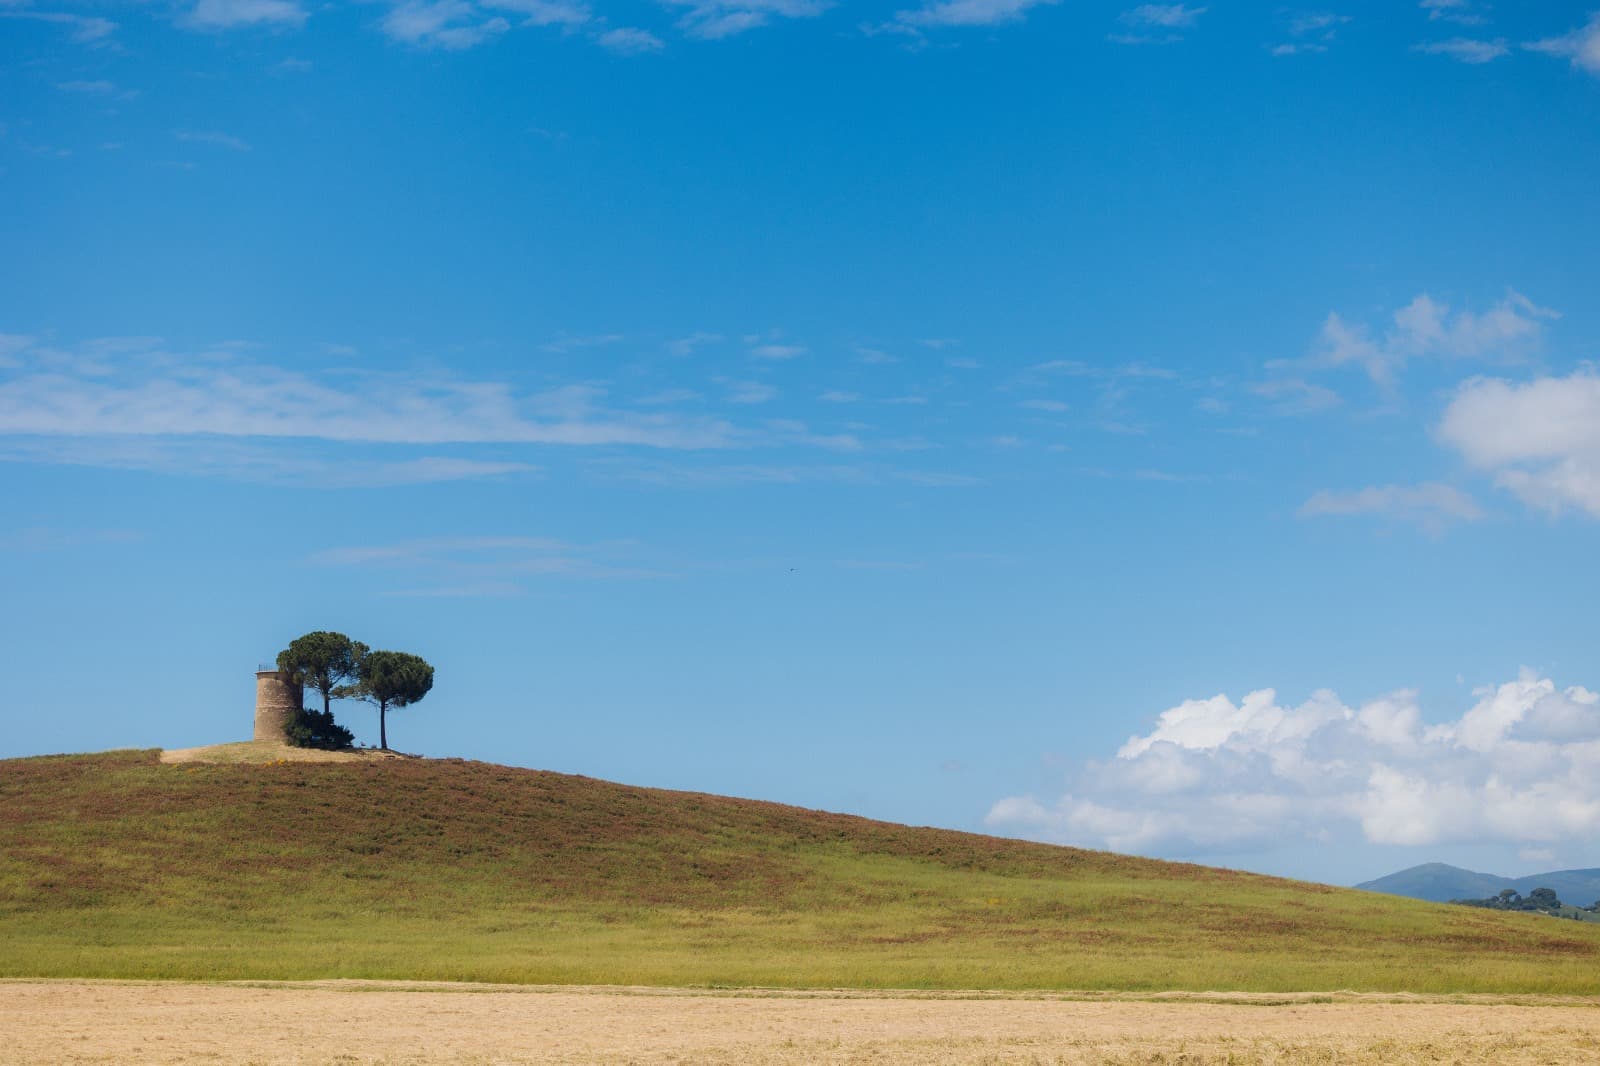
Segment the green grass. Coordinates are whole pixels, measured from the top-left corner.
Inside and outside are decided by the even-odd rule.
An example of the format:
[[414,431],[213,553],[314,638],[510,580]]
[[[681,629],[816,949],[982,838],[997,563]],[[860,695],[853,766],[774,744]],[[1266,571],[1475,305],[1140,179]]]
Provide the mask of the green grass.
[[1600,929],[1588,924],[1425,903],[1215,869],[871,821],[745,800],[626,787],[590,779],[453,760],[163,766],[152,751],[0,761],[0,976],[238,979],[362,978],[669,985],[909,988],[1600,993]]

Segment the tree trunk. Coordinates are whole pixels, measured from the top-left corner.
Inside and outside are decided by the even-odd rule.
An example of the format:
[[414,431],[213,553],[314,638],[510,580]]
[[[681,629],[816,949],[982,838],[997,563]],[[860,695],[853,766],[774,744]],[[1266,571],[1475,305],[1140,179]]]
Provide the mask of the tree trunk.
[[380,749],[387,751],[388,747],[386,737],[386,703],[379,703],[380,717]]

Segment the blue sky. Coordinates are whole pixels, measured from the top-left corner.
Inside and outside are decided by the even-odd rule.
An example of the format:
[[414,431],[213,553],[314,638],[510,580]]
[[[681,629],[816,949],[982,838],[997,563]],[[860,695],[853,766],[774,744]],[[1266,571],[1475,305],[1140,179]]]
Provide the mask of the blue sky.
[[[327,627],[434,662],[436,690],[389,723],[397,747],[1345,882],[1435,858],[1510,874],[1600,863],[1600,579],[1593,564],[1600,511],[1600,209],[1600,12],[1583,4],[1150,5],[973,0],[868,4],[783,0],[588,4],[558,0],[71,2],[0,0],[0,643],[8,676],[0,754],[214,743],[247,736],[255,668],[301,631]],[[376,712],[351,703],[339,717],[375,743]]]

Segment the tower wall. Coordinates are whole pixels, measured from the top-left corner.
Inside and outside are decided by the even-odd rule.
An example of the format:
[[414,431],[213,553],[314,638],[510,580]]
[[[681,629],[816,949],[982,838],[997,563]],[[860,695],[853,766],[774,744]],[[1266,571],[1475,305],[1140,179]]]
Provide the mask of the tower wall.
[[281,671],[257,671],[257,682],[253,740],[259,741],[283,742],[287,728],[296,712],[302,708],[303,688],[289,680]]

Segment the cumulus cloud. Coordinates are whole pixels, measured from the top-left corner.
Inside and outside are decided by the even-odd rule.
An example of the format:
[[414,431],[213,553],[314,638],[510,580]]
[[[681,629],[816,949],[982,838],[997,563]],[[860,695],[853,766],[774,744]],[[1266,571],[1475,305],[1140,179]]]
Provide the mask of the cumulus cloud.
[[1029,794],[1002,798],[988,812],[988,825],[1053,840],[1125,851],[1189,854],[1246,848],[1293,839],[1320,840],[1337,831],[1353,831],[1376,844],[1421,845],[1490,841],[1531,847],[1591,839],[1600,827],[1600,694],[1576,686],[1562,689],[1526,671],[1519,679],[1474,693],[1476,702],[1455,720],[1426,724],[1415,691],[1398,691],[1358,705],[1347,705],[1332,691],[1320,691],[1299,705],[1285,705],[1271,688],[1248,693],[1238,704],[1224,695],[1186,701],[1160,714],[1152,731],[1131,737],[1112,759],[1087,766],[1071,792],[1044,802]]
[[1374,383],[1387,390],[1394,388],[1399,373],[1410,360],[1427,358],[1511,361],[1528,356],[1542,341],[1545,322],[1560,315],[1513,291],[1486,311],[1455,310],[1425,292],[1391,314],[1390,325],[1377,335],[1363,323],[1352,323],[1336,312],[1329,314],[1308,358],[1270,363],[1271,368],[1329,369],[1354,366],[1364,370]]
[[1573,507],[1600,519],[1600,375],[1586,369],[1562,378],[1542,377],[1519,385],[1500,379],[1474,379],[1461,385],[1446,409],[1437,431],[1440,440],[1457,450],[1472,466],[1492,474],[1497,484],[1512,492],[1529,505],[1554,514]]
[[1369,515],[1384,516],[1415,524],[1430,532],[1438,532],[1451,521],[1474,521],[1482,517],[1482,511],[1470,496],[1453,487],[1437,483],[1427,483],[1414,486],[1391,485],[1370,487],[1351,492],[1319,491],[1304,503],[1298,511],[1300,518]]
[[1573,67],[1600,77],[1600,12],[1596,12],[1585,25],[1565,35],[1528,43],[1523,46],[1532,51],[1569,59]]

